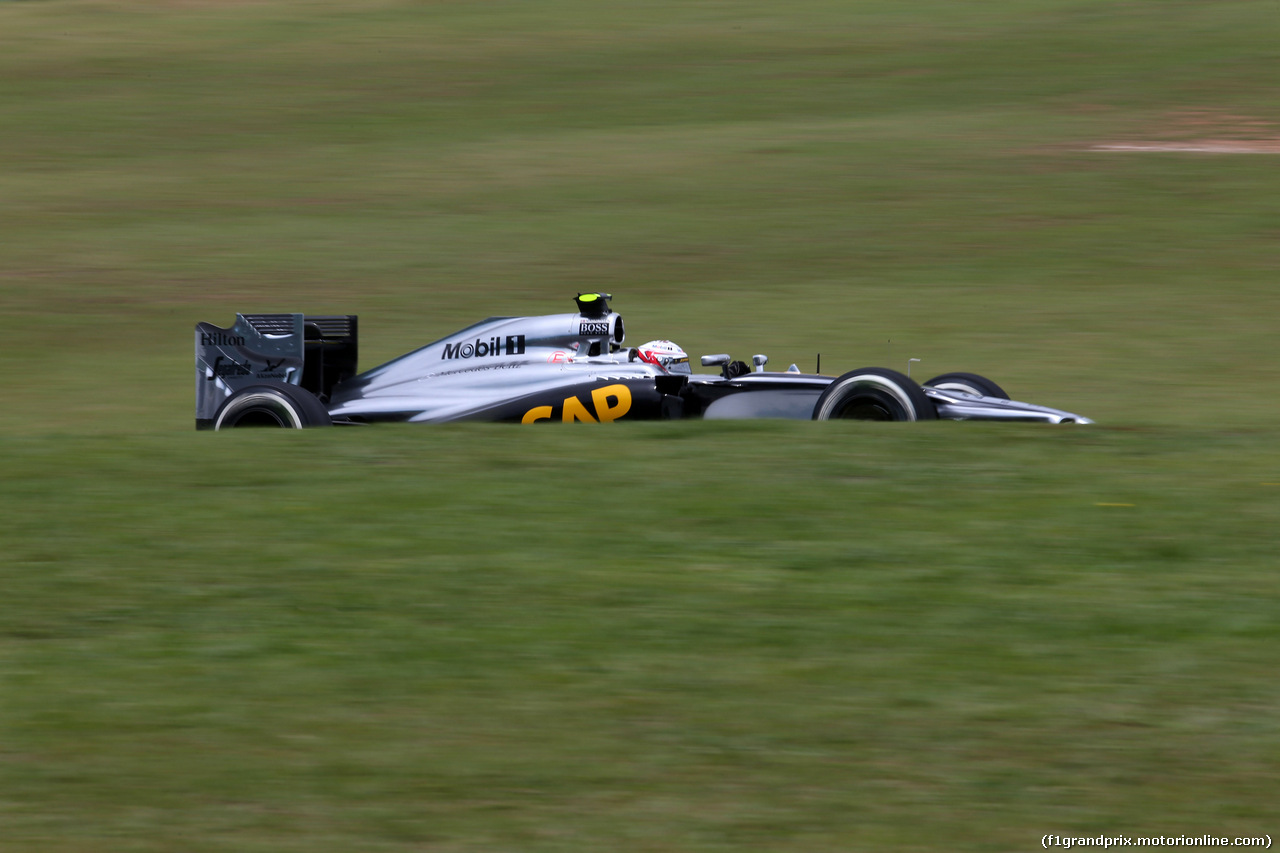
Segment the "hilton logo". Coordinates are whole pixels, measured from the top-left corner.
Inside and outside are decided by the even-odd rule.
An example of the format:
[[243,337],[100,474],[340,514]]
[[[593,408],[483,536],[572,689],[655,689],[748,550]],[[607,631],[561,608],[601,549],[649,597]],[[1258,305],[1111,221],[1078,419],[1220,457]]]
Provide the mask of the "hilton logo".
[[220,331],[218,332],[202,332],[200,335],[200,344],[203,346],[245,346],[245,337],[237,335],[230,335]]

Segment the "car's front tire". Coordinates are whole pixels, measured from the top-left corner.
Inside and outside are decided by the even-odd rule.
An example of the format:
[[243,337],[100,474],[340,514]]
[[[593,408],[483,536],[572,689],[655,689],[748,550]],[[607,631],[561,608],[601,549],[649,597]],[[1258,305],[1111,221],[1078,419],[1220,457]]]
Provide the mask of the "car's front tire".
[[919,384],[901,373],[883,368],[862,368],[844,374],[832,382],[818,399],[812,414],[814,420],[848,419],[882,421],[906,421],[937,420],[937,413],[935,407]]
[[980,396],[984,396],[1002,399],[1010,399],[1009,395],[996,383],[982,376],[970,373],[957,372],[940,375],[924,383],[924,387],[930,387],[945,391],[953,391]]
[[297,429],[331,425],[332,421],[324,404],[313,394],[296,386],[281,382],[266,382],[240,389],[222,403],[212,420],[214,430],[245,427],[267,427]]

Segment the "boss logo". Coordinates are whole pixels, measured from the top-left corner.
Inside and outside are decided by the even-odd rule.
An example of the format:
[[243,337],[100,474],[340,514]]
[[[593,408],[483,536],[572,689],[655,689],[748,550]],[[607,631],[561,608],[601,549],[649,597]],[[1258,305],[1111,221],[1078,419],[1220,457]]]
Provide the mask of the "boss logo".
[[580,325],[579,334],[584,336],[593,335],[603,335],[607,336],[611,333],[609,323],[605,322],[582,322]]

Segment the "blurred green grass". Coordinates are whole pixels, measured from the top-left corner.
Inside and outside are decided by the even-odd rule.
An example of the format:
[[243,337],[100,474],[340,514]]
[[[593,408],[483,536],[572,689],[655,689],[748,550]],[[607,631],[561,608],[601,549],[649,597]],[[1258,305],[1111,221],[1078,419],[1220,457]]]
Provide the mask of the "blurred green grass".
[[[1279,131],[1274,4],[1255,2],[746,3],[54,2],[0,3],[0,329],[5,367],[0,415],[0,828],[5,850],[411,850],[1024,849],[1044,834],[1273,833],[1277,767],[1274,536],[1280,506],[1274,330],[1278,182],[1275,157],[1102,154],[1093,143]],[[726,351],[835,370],[870,365],[987,373],[1019,398],[1079,411],[1101,421],[1088,431],[948,424],[618,424],[612,429],[401,428],[204,436],[191,432],[191,325],[247,311],[359,312],[367,367],[486,315],[559,312],[580,289],[610,290],[634,340],[669,336],[696,353]]]
[[1266,831],[1277,755],[1273,534],[1280,506],[1258,478],[1254,437],[936,424],[909,431],[816,424],[808,441],[794,424],[622,424],[615,431],[528,430],[516,444],[501,427],[388,428],[358,443],[343,432],[234,434],[209,442],[173,435],[71,439],[60,449],[37,437],[6,443],[8,566],[3,619],[4,825],[16,849],[545,849],[639,849],[1026,848],[1043,832]]

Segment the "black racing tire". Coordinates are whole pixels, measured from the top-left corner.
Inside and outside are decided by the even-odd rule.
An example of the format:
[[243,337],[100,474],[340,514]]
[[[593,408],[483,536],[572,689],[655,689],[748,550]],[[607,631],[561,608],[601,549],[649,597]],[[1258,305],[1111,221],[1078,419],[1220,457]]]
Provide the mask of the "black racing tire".
[[1009,395],[996,383],[986,378],[976,374],[960,372],[942,374],[922,384],[926,387],[930,387],[946,391],[957,391],[965,393],[1002,399],[1010,399]]
[[829,385],[816,402],[812,416],[812,420],[831,420],[846,419],[884,421],[908,421],[937,420],[937,413],[934,405],[919,384],[901,373],[883,368],[863,368],[843,374]]
[[332,421],[324,404],[313,394],[297,386],[281,382],[263,382],[237,391],[220,405],[213,419],[213,430],[247,427],[266,427],[298,429],[331,425]]

